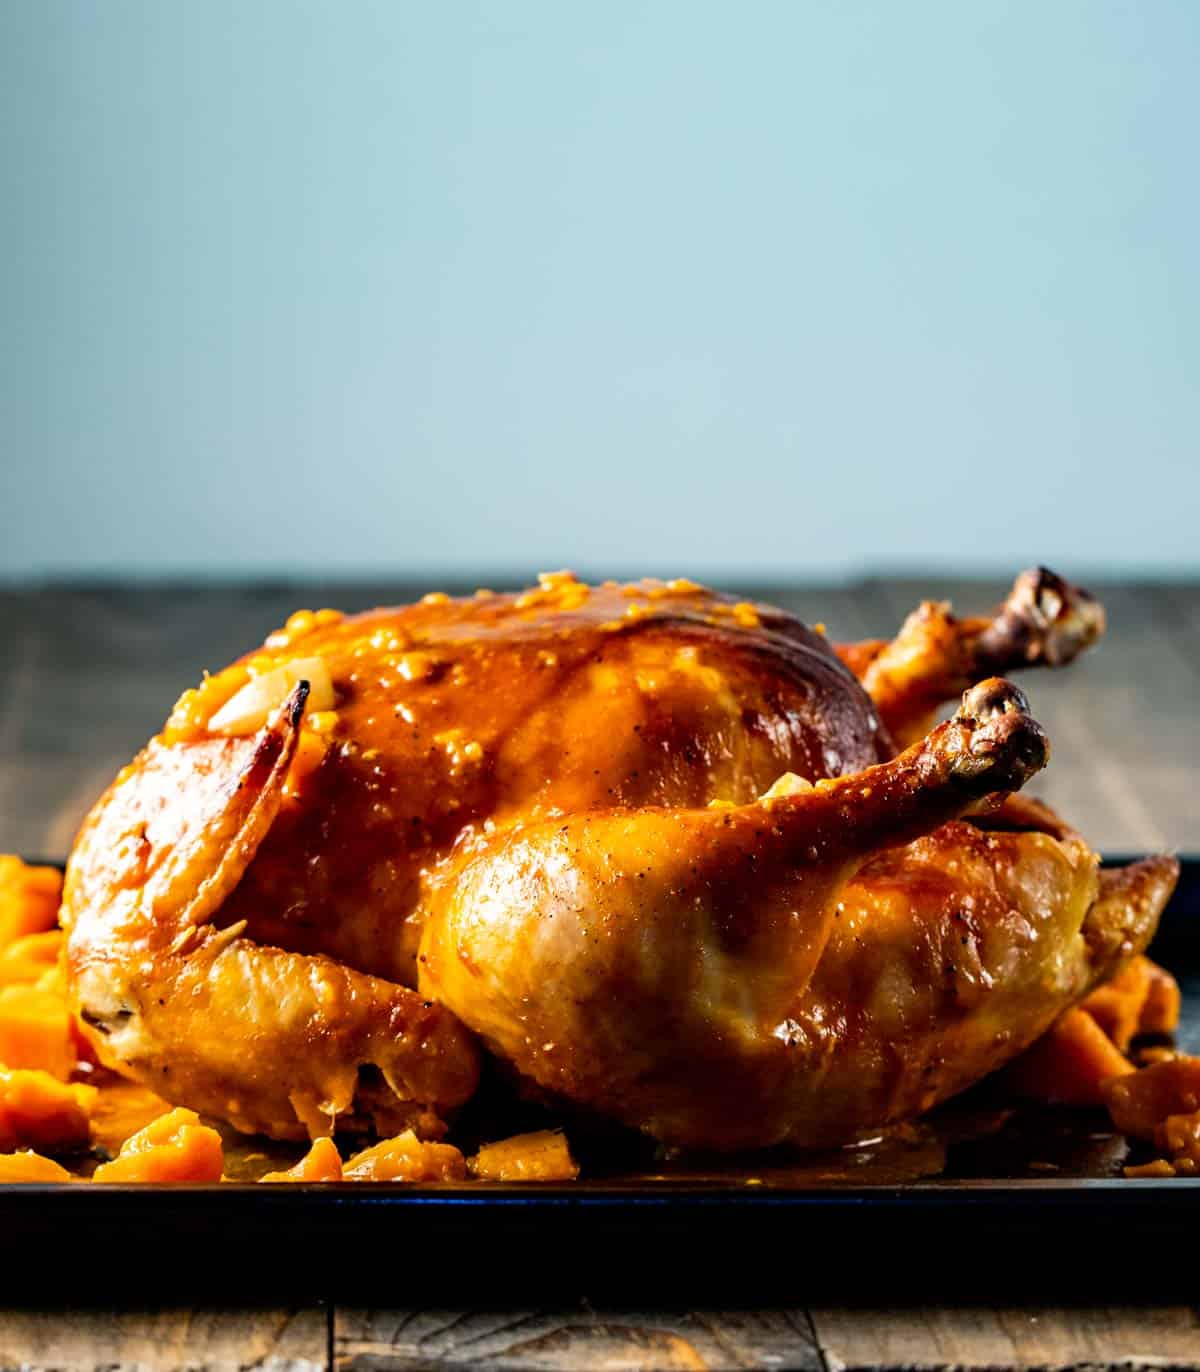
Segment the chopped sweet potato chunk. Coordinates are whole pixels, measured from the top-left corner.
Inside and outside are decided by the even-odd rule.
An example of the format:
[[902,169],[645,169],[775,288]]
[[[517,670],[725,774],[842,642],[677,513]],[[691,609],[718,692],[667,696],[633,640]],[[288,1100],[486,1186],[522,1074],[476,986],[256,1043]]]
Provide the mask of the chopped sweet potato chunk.
[[59,1164],[34,1152],[25,1151],[0,1154],[0,1183],[21,1182],[69,1182],[73,1180],[71,1174]]
[[1115,1125],[1124,1133],[1152,1141],[1165,1157],[1135,1172],[1127,1171],[1127,1175],[1161,1176],[1170,1175],[1195,1176],[1200,1170],[1200,1058],[1181,1055],[1158,1061],[1120,1080],[1109,1083],[1106,1089],[1108,1108]]
[[292,1169],[268,1173],[261,1178],[261,1182],[326,1182],[343,1180],[343,1172],[341,1159],[336,1146],[331,1138],[317,1138],[307,1153]]
[[1164,1159],[1157,1159],[1149,1163],[1123,1167],[1124,1176],[1131,1179],[1142,1178],[1171,1178],[1177,1175],[1176,1171],[1172,1164]]
[[1117,1048],[1124,1052],[1135,1035],[1141,1033],[1169,1033],[1177,1027],[1181,1002],[1180,990],[1174,976],[1148,958],[1140,955],[1130,960],[1111,980],[1097,988],[1079,1006],[1097,1022]]
[[15,984],[39,984],[46,973],[56,967],[62,940],[62,933],[59,929],[24,935],[0,947],[0,986]]
[[1150,988],[1149,961],[1139,956],[1129,960],[1113,978],[1097,988],[1081,1003],[1079,1008],[1089,1014],[1117,1048],[1123,1053],[1139,1029],[1143,1011]]
[[1158,1126],[1171,1115],[1191,1114],[1200,1108],[1200,1057],[1175,1056],[1108,1083],[1105,1090],[1105,1099],[1114,1124],[1122,1133],[1153,1141]]
[[44,1070],[63,1081],[69,1077],[77,1061],[70,1013],[64,1000],[52,992],[26,985],[13,985],[0,988],[0,1066]]
[[223,1172],[223,1151],[220,1135],[213,1129],[201,1124],[197,1113],[184,1109],[177,1109],[155,1120],[125,1142],[117,1158],[97,1169],[94,1175],[95,1182],[215,1182],[220,1180]]
[[410,1130],[381,1142],[355,1155],[343,1167],[344,1180],[363,1181],[394,1181],[417,1182],[461,1180],[466,1177],[466,1165],[462,1153],[454,1146],[422,1141]]
[[1170,1033],[1177,1029],[1181,1007],[1181,993],[1178,983],[1172,974],[1148,958],[1141,958],[1146,965],[1148,978],[1147,995],[1142,1007],[1138,1030],[1142,1033]]
[[1053,1103],[1080,1106],[1105,1105],[1104,1084],[1113,1078],[1133,1073],[1134,1067],[1114,1045],[1090,1014],[1077,1007],[1064,1012],[1048,1032],[1005,1070],[1004,1080],[1011,1089],[1024,1096]]
[[1194,1174],[1200,1166],[1200,1111],[1170,1115],[1155,1130],[1155,1142],[1171,1159],[1177,1171],[1183,1174]]
[[515,1136],[482,1147],[469,1163],[471,1173],[479,1179],[503,1181],[558,1181],[573,1180],[578,1176],[579,1168],[570,1153],[566,1138],[561,1131],[543,1130]]
[[54,868],[29,866],[12,854],[0,854],[0,948],[25,935],[51,930],[56,925],[62,889],[62,875]]
[[0,1067],[0,1151],[8,1152],[16,1148],[41,1148],[57,1150],[87,1145],[89,1138],[88,1106],[96,1095],[95,1087],[69,1086],[42,1070],[8,1070]]

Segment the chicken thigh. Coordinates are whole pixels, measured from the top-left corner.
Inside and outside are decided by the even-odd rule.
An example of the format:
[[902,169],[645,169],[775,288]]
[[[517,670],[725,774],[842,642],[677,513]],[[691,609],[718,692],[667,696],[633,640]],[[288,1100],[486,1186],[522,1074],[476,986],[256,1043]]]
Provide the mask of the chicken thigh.
[[[432,596],[413,606],[358,615],[300,612],[259,651],[185,694],[164,730],[117,779],[85,823],[68,868],[63,912],[71,993],[101,1059],[180,1103],[281,1138],[359,1126],[436,1135],[476,1086],[480,1044],[538,1087],[679,1145],[723,1148],[830,1142],[925,1109],[1009,1059],[1146,940],[1174,879],[1169,862],[1153,860],[1107,886],[1087,845],[1045,810],[1003,799],[1045,764],[1048,746],[1018,690],[992,673],[1068,657],[1098,634],[1103,617],[1090,599],[1044,572],[1026,575],[994,619],[957,621],[935,606],[936,634],[906,627],[894,645],[834,645],[785,614],[679,582],[588,587],[561,573],[520,595]],[[941,698],[966,690],[953,718],[914,739]]]

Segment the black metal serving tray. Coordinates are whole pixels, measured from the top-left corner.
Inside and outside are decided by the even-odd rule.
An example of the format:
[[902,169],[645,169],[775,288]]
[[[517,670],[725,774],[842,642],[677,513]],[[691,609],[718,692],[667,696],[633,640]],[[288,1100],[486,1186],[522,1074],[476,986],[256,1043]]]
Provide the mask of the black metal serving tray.
[[[0,1251],[9,1292],[41,1293],[68,1274],[72,1299],[189,1299],[339,1298],[540,1300],[583,1293],[690,1302],[706,1292],[727,1301],[899,1298],[993,1300],[1000,1296],[1056,1302],[1072,1298],[1195,1298],[1194,1254],[1200,1238],[1200,1179],[1125,1179],[1098,1122],[1055,1155],[1052,1128],[1037,1149],[998,1136],[943,1174],[926,1180],[748,1185],[737,1170],[662,1180],[609,1178],[564,1185],[356,1185],[0,1186]],[[1185,859],[1179,886],[1151,952],[1181,980],[1185,1008],[1178,1043],[1200,1053],[1200,857]],[[1100,1150],[1088,1163],[1087,1138]],[[1080,1175],[1095,1164],[1108,1175]]]

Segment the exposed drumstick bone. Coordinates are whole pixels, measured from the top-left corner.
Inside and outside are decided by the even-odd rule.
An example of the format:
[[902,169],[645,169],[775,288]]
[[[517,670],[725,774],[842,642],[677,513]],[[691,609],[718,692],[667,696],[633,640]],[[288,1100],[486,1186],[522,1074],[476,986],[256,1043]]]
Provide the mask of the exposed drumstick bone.
[[1106,623],[1103,607],[1092,595],[1041,566],[1021,572],[1004,604],[991,616],[956,619],[946,602],[925,601],[910,614],[894,639],[836,645],[839,656],[859,677],[898,744],[903,746],[925,733],[933,710],[981,678],[1035,665],[1065,666],[1102,635]]
[[1022,665],[1043,664],[1054,667],[1069,663],[1103,634],[1106,623],[1104,608],[1089,592],[1064,580],[1045,567],[1039,567],[1021,572],[1003,606],[979,635],[975,643],[976,665],[997,673]]

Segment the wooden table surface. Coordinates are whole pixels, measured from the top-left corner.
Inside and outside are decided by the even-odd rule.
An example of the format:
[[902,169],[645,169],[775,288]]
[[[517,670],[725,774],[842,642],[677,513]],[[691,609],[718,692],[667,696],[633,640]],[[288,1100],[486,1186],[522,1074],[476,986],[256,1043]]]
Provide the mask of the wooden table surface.
[[[1200,1367],[1200,1316],[1196,1308],[808,1308],[798,1294],[794,1308],[660,1310],[647,1290],[638,1309],[598,1307],[580,1290],[577,1303],[552,1309],[465,1309],[408,1309],[192,1307],[169,1310],[0,1310],[0,1372],[13,1368],[485,1368],[751,1368],[776,1369]],[[0,850],[61,858],[82,815],[116,770],[160,724],[180,690],[258,642],[300,605],[353,609],[412,598],[411,586],[307,583],[224,587],[45,587],[0,589]],[[1193,711],[1200,691],[1200,587],[1179,585],[1095,586],[1109,609],[1110,632],[1099,650],[1064,674],[1029,674],[1024,682],[1054,745],[1050,769],[1033,789],[1063,810],[1099,848],[1124,853],[1161,849],[1200,851],[1200,807],[1194,800],[1200,768],[1200,734]],[[952,599],[961,610],[986,609],[1006,590],[1001,583],[875,580],[845,588],[732,587],[783,605],[842,639],[884,634],[921,598]]]

